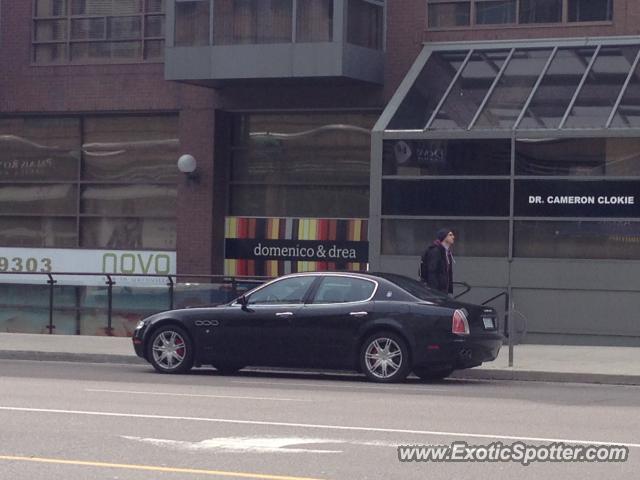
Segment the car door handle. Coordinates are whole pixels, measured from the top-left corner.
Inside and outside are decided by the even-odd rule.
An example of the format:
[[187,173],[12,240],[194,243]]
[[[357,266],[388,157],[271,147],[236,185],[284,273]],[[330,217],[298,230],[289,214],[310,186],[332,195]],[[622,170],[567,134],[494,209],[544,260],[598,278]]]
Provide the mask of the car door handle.
[[359,311],[355,312],[350,312],[350,315],[356,317],[363,317],[368,315],[368,312],[364,311]]
[[293,312],[279,312],[275,314],[278,317],[288,317],[293,316]]

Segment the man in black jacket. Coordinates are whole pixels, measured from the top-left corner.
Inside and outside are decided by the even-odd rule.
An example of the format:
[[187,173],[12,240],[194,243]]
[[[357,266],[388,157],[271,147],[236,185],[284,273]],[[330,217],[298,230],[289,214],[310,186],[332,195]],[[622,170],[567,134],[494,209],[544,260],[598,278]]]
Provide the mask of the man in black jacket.
[[437,231],[435,240],[427,249],[423,255],[421,261],[420,275],[423,281],[430,287],[445,293],[453,294],[453,258],[451,248],[455,240],[454,234],[449,228],[444,228]]

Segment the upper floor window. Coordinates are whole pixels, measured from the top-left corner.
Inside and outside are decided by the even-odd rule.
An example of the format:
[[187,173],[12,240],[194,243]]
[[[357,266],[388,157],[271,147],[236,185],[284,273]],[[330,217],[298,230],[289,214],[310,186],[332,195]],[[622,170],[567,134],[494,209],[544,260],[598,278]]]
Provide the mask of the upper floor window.
[[32,61],[38,64],[86,63],[114,63],[152,61],[161,61],[164,55],[165,19],[165,0],[34,0],[34,13],[32,42],[33,46]]
[[[334,0],[175,0],[175,46],[259,44],[334,42]],[[384,18],[384,0],[347,0],[347,42],[373,49],[382,49]],[[341,10],[336,17],[341,19],[344,14]]]
[[428,28],[435,29],[484,25],[517,24],[523,25],[604,21],[611,21],[613,13],[613,0],[428,0]]

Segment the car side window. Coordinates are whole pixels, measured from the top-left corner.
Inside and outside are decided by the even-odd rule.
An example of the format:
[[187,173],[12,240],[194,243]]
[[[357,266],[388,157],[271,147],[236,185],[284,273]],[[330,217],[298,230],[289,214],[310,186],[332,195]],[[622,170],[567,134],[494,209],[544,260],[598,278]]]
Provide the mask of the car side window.
[[315,295],[313,302],[315,304],[327,304],[363,301],[370,298],[375,288],[375,283],[367,280],[353,277],[327,276],[323,279]]
[[301,276],[289,278],[274,282],[251,294],[247,298],[249,305],[266,305],[289,304],[295,304],[302,303],[304,296],[316,277],[310,276]]

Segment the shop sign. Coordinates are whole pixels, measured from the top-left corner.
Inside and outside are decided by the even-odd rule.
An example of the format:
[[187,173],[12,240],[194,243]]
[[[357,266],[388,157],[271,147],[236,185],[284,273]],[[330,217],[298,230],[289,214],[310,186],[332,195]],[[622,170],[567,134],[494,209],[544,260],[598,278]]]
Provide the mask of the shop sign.
[[[106,279],[105,274],[144,275],[176,275],[176,253],[172,251],[144,251],[65,249],[29,248],[1,248],[0,253],[0,283],[45,283],[51,273],[57,284],[78,285],[105,285]],[[166,285],[168,280],[164,277],[118,276],[111,277],[119,285]],[[103,275],[56,275],[56,273],[95,273]]]
[[640,182],[634,181],[552,180],[520,180],[515,182],[515,216],[580,217],[640,217]]
[[368,241],[331,241],[309,240],[277,240],[255,239],[233,239],[227,238],[225,242],[225,258],[232,259],[271,260],[286,261],[310,261],[333,262],[368,262]]

